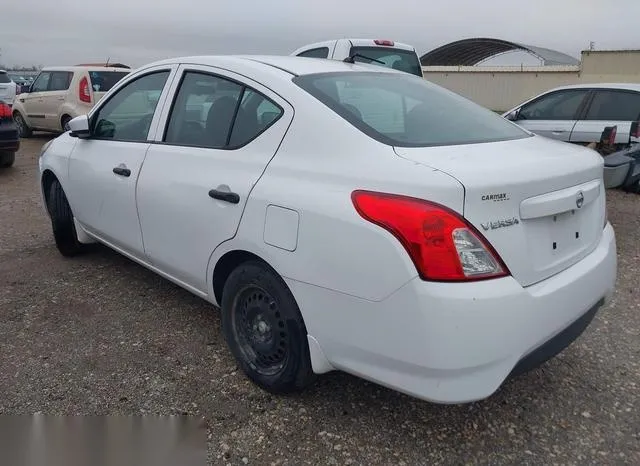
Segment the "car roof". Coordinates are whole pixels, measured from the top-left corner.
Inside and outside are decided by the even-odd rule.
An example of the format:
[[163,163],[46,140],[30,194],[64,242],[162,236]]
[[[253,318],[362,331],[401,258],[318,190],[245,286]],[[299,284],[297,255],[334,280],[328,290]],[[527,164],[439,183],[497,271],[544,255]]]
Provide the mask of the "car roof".
[[582,89],[586,88],[593,89],[617,89],[639,91],[640,93],[640,83],[586,83],[580,84],[567,85],[554,88],[549,90],[551,91],[573,89]]
[[331,59],[314,58],[291,56],[267,55],[212,55],[210,56],[197,56],[177,57],[148,64],[144,68],[153,66],[169,64],[195,64],[213,66],[231,66],[238,64],[250,62],[253,64],[258,63],[265,66],[279,69],[289,74],[297,76],[318,73],[360,71],[370,71],[386,73],[401,73],[400,71],[377,65],[358,63],[353,64]]
[[131,72],[132,70],[128,68],[115,67],[109,66],[110,67],[98,66],[46,66],[48,67],[43,67],[41,71],[66,71],[70,72],[79,71],[106,71],[127,72]]

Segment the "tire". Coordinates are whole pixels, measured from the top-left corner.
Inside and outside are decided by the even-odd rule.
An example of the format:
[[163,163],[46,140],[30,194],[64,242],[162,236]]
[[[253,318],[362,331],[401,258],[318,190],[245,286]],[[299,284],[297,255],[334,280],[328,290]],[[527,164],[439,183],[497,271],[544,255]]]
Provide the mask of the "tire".
[[78,255],[83,251],[84,247],[78,240],[72,213],[65,194],[58,180],[53,180],[50,187],[48,201],[53,233],[56,245],[60,253],[66,257],[72,257]]
[[230,349],[240,367],[252,382],[270,393],[279,394],[298,392],[310,385],[316,378],[312,370],[307,339],[307,331],[295,299],[281,277],[267,265],[257,261],[250,261],[240,265],[230,274],[223,289],[222,306],[222,325],[225,338]]
[[72,118],[68,115],[63,115],[61,119],[61,127],[63,132],[65,132],[68,130],[67,125]]
[[16,111],[13,116],[19,133],[20,138],[28,138],[32,136],[33,132],[31,128],[29,128],[24,119],[20,113]]
[[15,152],[1,152],[0,155],[0,168],[8,168],[12,166],[14,164],[15,160]]

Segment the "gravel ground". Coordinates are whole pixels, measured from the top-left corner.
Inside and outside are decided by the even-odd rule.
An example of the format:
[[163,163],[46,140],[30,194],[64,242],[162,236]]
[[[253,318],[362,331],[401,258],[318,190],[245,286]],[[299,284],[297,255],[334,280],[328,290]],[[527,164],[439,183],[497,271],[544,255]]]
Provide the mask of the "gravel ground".
[[132,262],[102,247],[78,259],[63,259],[55,249],[48,220],[43,213],[37,188],[37,154],[46,137],[24,141],[15,166],[0,173],[0,414],[91,414],[188,413],[204,417],[209,424],[211,461],[215,464],[549,464],[640,464],[640,299],[636,283],[640,277],[640,196],[613,191],[608,193],[609,216],[616,229],[619,249],[619,281],[615,298],[577,342],[542,368],[511,381],[488,400],[463,406],[439,406],[425,403],[338,372],[322,377],[310,391],[293,397],[272,397],[252,385],[237,369],[223,339],[215,308]]

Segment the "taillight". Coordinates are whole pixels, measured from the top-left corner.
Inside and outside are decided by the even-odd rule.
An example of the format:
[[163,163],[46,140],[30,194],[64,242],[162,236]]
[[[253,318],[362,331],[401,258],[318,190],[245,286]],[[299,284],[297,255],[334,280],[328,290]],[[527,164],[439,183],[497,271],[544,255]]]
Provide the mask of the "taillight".
[[391,194],[366,191],[353,191],[351,200],[359,214],[365,219],[385,229],[395,236],[405,248],[415,265],[422,279],[433,281],[469,281],[508,276],[509,272],[499,256],[476,229],[455,212],[438,204],[415,198]]
[[87,77],[84,77],[80,80],[79,85],[79,101],[87,103],[91,103],[91,98],[89,84]]
[[12,112],[11,107],[7,104],[1,101],[0,102],[0,119],[8,119],[12,118]]
[[379,40],[374,40],[374,42],[376,45],[385,46],[394,46],[394,42],[390,40],[385,40],[377,39]]

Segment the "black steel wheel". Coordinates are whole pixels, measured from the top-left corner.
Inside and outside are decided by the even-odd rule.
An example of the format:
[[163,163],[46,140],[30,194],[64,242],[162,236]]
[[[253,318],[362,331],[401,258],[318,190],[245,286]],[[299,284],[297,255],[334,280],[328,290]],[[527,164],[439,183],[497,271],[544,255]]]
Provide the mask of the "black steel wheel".
[[224,286],[222,301],[222,324],[226,340],[240,367],[253,382],[272,393],[286,393],[302,390],[311,383],[315,377],[312,371],[307,340],[307,332],[300,312],[293,296],[281,277],[267,265],[258,261],[242,263],[231,273]]

